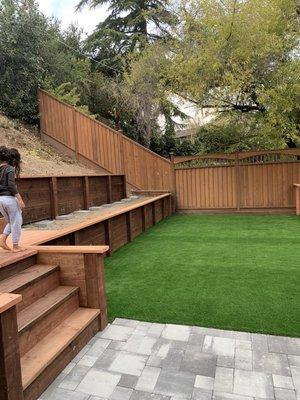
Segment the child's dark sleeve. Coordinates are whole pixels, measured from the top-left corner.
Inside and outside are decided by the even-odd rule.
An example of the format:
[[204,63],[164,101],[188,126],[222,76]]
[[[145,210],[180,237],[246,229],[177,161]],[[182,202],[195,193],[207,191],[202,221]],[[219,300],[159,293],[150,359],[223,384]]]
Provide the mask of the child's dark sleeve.
[[12,196],[14,196],[19,193],[15,182],[15,172],[13,168],[9,169],[7,173],[7,183],[8,189]]

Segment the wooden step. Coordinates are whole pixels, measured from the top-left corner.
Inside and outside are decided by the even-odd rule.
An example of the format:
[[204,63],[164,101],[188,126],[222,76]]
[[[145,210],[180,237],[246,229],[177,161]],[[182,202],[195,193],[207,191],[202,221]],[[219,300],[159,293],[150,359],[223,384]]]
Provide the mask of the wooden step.
[[29,286],[33,283],[50,274],[59,269],[59,266],[49,265],[39,265],[37,264],[11,277],[0,282],[0,292],[10,293],[18,291],[24,289]]
[[18,325],[19,333],[22,333],[23,331],[32,327],[32,325],[36,323],[52,311],[57,308],[65,301],[73,295],[77,293],[80,290],[76,287],[66,286],[60,286],[55,289],[46,295],[41,298],[30,306],[26,308],[22,311],[18,313]]
[[36,264],[15,275],[0,282],[0,292],[5,293],[14,293],[23,295],[22,302],[18,306],[18,311],[20,311],[28,306],[54,289],[59,285],[59,267],[56,265],[40,265]]
[[21,358],[23,390],[25,390],[31,383],[35,381],[44,370],[53,363],[74,340],[99,316],[100,310],[81,308],[79,308],[73,313],[28,352]]
[[9,252],[4,252],[0,251],[0,268],[3,267],[10,265],[23,260],[33,255],[37,255],[37,251],[35,248],[34,250],[30,249],[29,250],[25,250],[21,252],[17,253]]
[[27,251],[19,253],[9,253],[1,252],[0,248],[0,281],[8,278],[36,264],[36,259],[37,251]]
[[22,357],[25,354],[41,340],[74,312],[79,307],[78,288],[74,287],[59,286],[55,289],[35,302],[25,309],[18,313],[19,341],[20,353]]

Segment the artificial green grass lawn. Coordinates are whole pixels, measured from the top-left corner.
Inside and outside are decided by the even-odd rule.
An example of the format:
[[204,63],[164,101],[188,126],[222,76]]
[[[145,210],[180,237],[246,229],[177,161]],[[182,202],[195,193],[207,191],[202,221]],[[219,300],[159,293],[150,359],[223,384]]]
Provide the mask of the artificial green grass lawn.
[[300,271],[300,218],[292,216],[231,216],[175,215],[163,221],[122,248],[105,261],[107,291],[110,320],[119,317],[155,322],[193,325],[218,328],[294,336],[300,336],[300,298],[299,293]]

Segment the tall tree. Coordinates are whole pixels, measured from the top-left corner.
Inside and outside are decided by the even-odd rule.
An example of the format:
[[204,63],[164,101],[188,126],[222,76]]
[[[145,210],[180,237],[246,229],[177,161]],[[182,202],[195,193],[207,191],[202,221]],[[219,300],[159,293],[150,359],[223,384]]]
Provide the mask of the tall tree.
[[90,67],[90,61],[81,55],[82,42],[80,29],[72,26],[62,33],[59,22],[47,18],[39,11],[37,2],[33,0],[1,0],[0,5],[0,111],[11,117],[20,119],[30,122],[38,122],[37,91],[39,86],[50,90],[64,84],[63,88],[74,94],[74,87],[80,92],[81,104],[85,102],[88,96]]
[[123,70],[124,62],[123,56],[136,50],[142,50],[148,42],[150,43],[168,35],[170,26],[174,21],[174,15],[169,8],[170,0],[81,0],[78,5],[78,10],[85,6],[89,6],[92,8],[102,5],[109,4],[109,16],[102,22],[97,27],[94,33],[88,38],[87,47],[92,53],[94,57],[101,64],[95,64],[96,68],[110,76],[118,74]]
[[47,27],[46,20],[39,13],[38,8],[33,0],[22,1],[8,0],[3,0],[0,6],[0,109],[9,116],[17,118],[24,117],[30,121],[35,119],[37,115],[36,104],[37,106],[36,96],[38,85],[41,83],[44,70],[43,61],[41,55],[41,49],[43,41],[44,33]]
[[[300,68],[298,59],[299,51],[299,25],[297,19],[297,0],[192,0],[182,1],[181,11],[182,21],[175,33],[176,40],[172,49],[169,75],[173,90],[193,101],[201,107],[212,107],[221,112],[248,113],[252,118],[254,113],[260,121],[264,121],[265,129],[287,136],[294,136],[300,131],[294,116],[298,113],[296,100],[299,95],[299,82]],[[291,123],[286,124],[289,117]]]

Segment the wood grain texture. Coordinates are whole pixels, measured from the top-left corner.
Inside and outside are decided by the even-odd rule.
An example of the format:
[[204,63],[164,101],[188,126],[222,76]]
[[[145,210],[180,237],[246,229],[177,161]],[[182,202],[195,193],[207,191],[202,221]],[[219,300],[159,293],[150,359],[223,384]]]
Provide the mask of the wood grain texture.
[[[62,296],[50,299],[53,304],[49,303],[50,292],[46,297],[41,299],[36,303],[22,311],[27,313],[27,318],[23,318],[23,322],[27,322],[26,326],[20,327],[19,331],[19,345],[21,357],[29,351],[60,324],[74,312],[79,308],[77,290],[77,287],[72,290],[62,298]],[[60,289],[57,287],[56,291]]]
[[229,166],[178,169],[175,171],[177,194],[177,204],[178,210],[233,210],[240,211],[252,209],[265,209],[265,211],[279,209],[295,209],[296,201],[296,195],[293,187],[293,183],[300,179],[300,162],[277,162],[279,163],[253,164]]
[[15,306],[22,301],[22,296],[10,293],[0,293],[0,314]]
[[[20,357],[18,341],[17,315],[16,311],[15,302],[20,300],[18,296],[13,300],[10,300],[10,308],[7,309],[3,308],[5,300],[0,296],[0,302],[2,302],[2,312],[0,312],[0,400],[23,400],[22,381],[21,374]],[[8,299],[6,299],[7,303]]]
[[142,211],[143,207],[141,207],[137,209],[132,211],[131,214],[132,232],[132,238],[134,238],[139,235],[143,232],[143,213]]
[[294,184],[295,192],[295,197],[296,211],[296,215],[299,216],[300,214],[300,184]]
[[70,343],[57,357],[54,362],[45,368],[40,374],[24,391],[24,400],[36,400],[45,390],[73,359],[79,352],[100,329],[99,324],[99,318],[95,318],[84,330],[76,337]]
[[43,135],[48,136],[56,142],[65,146],[76,155],[84,157],[109,172],[117,175],[122,174],[126,175],[127,182],[135,188],[146,189],[161,189],[171,190],[173,185],[172,165],[170,161],[150,151],[132,140],[109,127],[85,115],[47,93],[43,91],[39,91],[40,102],[41,128]]
[[[27,230],[23,232],[21,242],[24,247],[41,245],[42,244],[54,246],[59,245],[67,246],[82,245],[109,245],[112,240],[112,234],[107,231],[107,226],[112,224],[112,219],[119,216],[124,215],[134,210],[137,210],[144,206],[148,213],[148,227],[154,225],[162,216],[162,206],[160,200],[165,198],[170,200],[171,195],[169,193],[149,198],[143,198],[137,201],[133,204],[117,207],[113,211],[109,209],[101,214],[101,216],[81,222],[60,230]],[[126,234],[118,244],[108,250],[108,255],[110,250],[116,250],[118,245],[124,244],[128,242],[128,235]],[[10,258],[13,262],[15,255],[11,253],[5,253],[6,263],[8,266],[10,263]],[[127,225],[125,220],[124,226],[121,222],[121,235],[127,233]],[[149,218],[150,208],[152,211],[152,224],[149,223]],[[157,207],[158,218],[156,222],[155,209]],[[120,234],[118,233],[120,240]],[[1,261],[0,268],[1,270]]]
[[105,329],[108,323],[105,282],[104,264],[102,255],[97,254],[85,254],[84,256],[85,276],[87,292],[87,307],[96,309],[100,309],[100,326],[101,330]]
[[24,289],[29,286],[33,283],[38,281],[51,274],[58,270],[58,266],[54,265],[35,265],[29,268],[28,268],[16,275],[10,277],[0,282],[0,292],[4,293],[9,291],[9,293]]
[[[17,180],[18,188],[24,199],[26,206],[23,215],[24,223],[31,223],[42,220],[49,219],[54,219],[59,215],[67,214],[77,210],[89,208],[91,206],[97,206],[114,201],[120,201],[124,196],[124,175],[114,176],[109,176],[111,183],[110,187],[107,184],[107,180],[106,176],[100,175],[95,176],[77,176],[55,177],[39,176],[41,177],[23,177]],[[0,218],[1,227],[2,229],[5,222]]]
[[40,253],[37,258],[39,263],[45,263],[45,264],[49,262],[58,263],[60,267],[60,284],[64,286],[73,286],[79,288],[79,303],[81,307],[87,307],[87,292],[85,279],[84,258],[84,254],[77,254],[55,253]]
[[79,308],[66,319],[61,324],[42,340],[33,348],[21,358],[23,388],[26,389],[46,368],[52,364],[52,363],[72,342],[78,336],[91,324],[94,319],[98,317],[100,310],[85,309]]
[[111,238],[110,239],[111,242],[110,247],[111,251],[115,251],[116,250],[120,247],[127,243],[127,227],[126,216],[127,215],[123,214],[112,218],[110,221]]
[[70,246],[46,246],[41,245],[39,246],[29,246],[29,249],[35,250],[39,253],[52,253],[57,254],[55,253],[74,254],[103,254],[109,249],[108,246],[84,246],[80,245]]

